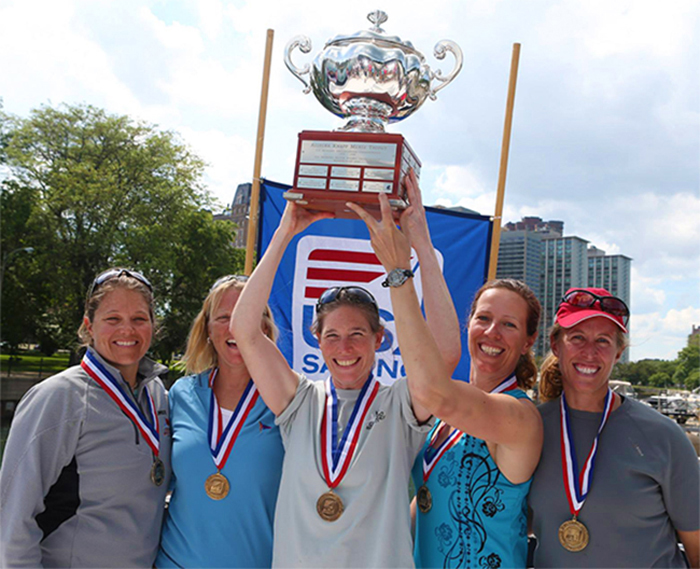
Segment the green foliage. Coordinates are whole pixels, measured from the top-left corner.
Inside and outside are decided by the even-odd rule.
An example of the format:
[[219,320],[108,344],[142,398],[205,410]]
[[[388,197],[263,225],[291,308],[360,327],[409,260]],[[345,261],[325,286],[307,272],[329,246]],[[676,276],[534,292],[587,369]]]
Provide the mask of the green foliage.
[[685,387],[687,389],[691,389],[698,385],[700,372],[700,346],[694,343],[689,343],[689,345],[682,349],[679,353],[677,359],[677,367],[672,379],[676,385]]
[[650,385],[650,378],[654,375],[660,373],[666,374],[669,378],[669,387],[671,383],[670,380],[675,370],[675,362],[671,362],[664,360],[646,359],[639,361],[616,365],[611,375],[611,379],[628,381],[634,385]]
[[124,116],[111,115],[90,105],[63,105],[58,108],[42,107],[25,119],[4,114],[0,108],[0,165],[9,168],[10,176],[1,183],[2,252],[30,245],[35,253],[11,259],[4,278],[2,296],[2,337],[14,345],[22,341],[40,341],[47,352],[58,346],[72,348],[83,313],[84,295],[95,275],[109,266],[124,265],[143,271],[154,285],[163,334],[152,348],[165,362],[184,345],[187,331],[211,282],[218,276],[240,269],[238,252],[232,247],[233,227],[230,222],[214,221],[209,210],[216,206],[201,181],[204,163],[174,134]]
[[648,379],[648,385],[655,387],[662,388],[666,388],[672,385],[672,380],[670,375],[665,372],[659,371],[651,375]]

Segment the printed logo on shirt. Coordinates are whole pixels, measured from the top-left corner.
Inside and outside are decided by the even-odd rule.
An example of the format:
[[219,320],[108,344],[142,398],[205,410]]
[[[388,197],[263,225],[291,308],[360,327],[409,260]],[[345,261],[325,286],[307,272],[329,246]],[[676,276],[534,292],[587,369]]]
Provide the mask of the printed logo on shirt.
[[[373,372],[381,383],[389,385],[405,374],[397,341],[389,289],[381,286],[386,275],[384,269],[372,250],[369,240],[313,235],[301,237],[297,245],[295,274],[293,286],[292,309],[292,329],[303,331],[303,341],[294,341],[293,368],[299,370],[312,380],[325,380],[328,371],[319,349],[317,341],[310,329],[314,317],[315,305],[319,297],[327,288],[335,286],[360,286],[370,291],[379,303],[381,317],[385,326],[385,336],[376,356]],[[412,256],[412,268],[415,274],[414,282],[419,299],[423,299],[420,277],[420,269],[414,252]],[[443,268],[443,256],[436,250],[440,267]]]
[[379,410],[380,411],[375,411],[367,422],[365,428],[370,431],[378,422],[385,419],[387,417],[383,411]]
[[265,424],[261,421],[259,421],[259,431],[262,432],[271,429],[272,427]]

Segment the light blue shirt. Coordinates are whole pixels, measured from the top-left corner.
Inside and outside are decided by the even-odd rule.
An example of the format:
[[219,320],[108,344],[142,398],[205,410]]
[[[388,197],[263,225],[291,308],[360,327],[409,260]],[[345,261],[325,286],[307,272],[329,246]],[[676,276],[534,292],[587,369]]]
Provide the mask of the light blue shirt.
[[186,377],[177,381],[169,392],[173,438],[172,461],[173,465],[172,496],[162,531],[161,545],[155,565],[159,568],[194,567],[270,567],[272,559],[273,523],[284,453],[279,431],[273,414],[259,397],[246,419],[222,472],[229,482],[231,490],[223,500],[212,500],[205,492],[205,480],[217,471],[210,450],[207,436],[211,391],[208,386],[209,371]]
[[[483,568],[487,569],[525,567],[527,552],[527,507],[526,498],[532,480],[514,485],[504,477],[491,457],[485,442],[465,434],[455,445],[443,455],[435,466],[426,484],[432,496],[432,507],[426,514],[417,510],[414,556],[416,568]],[[427,447],[427,441],[414,463],[412,475],[417,490],[423,483],[423,457]],[[528,397],[521,389],[504,392],[519,399]]]

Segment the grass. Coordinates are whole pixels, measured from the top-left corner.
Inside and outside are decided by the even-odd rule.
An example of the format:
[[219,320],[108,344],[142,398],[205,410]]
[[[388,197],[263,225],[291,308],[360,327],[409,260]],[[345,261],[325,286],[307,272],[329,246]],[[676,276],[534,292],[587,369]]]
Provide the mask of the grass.
[[16,355],[0,354],[0,370],[2,373],[13,372],[41,372],[42,375],[52,375],[61,371],[67,368],[69,363],[69,355],[66,353],[58,353],[49,357],[45,356],[39,352],[31,351],[23,351]]

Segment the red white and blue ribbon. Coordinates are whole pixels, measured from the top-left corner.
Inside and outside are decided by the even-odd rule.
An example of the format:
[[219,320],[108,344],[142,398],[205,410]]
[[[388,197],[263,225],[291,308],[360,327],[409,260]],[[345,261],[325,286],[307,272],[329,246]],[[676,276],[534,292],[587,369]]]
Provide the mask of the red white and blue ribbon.
[[379,383],[374,376],[370,375],[360,391],[349,420],[340,441],[338,441],[338,404],[336,390],[330,377],[325,380],[326,401],[321,428],[321,454],[324,477],[330,489],[337,487],[345,475],[351,463],[365,418],[379,390]]
[[564,394],[562,393],[560,402],[561,416],[561,449],[564,484],[572,515],[577,516],[583,506],[592,482],[595,460],[598,449],[600,435],[608,420],[612,411],[614,400],[612,389],[608,388],[604,404],[604,409],[598,431],[580,473],[577,465],[576,456],[570,425],[568,407],[566,403]]
[[220,472],[224,467],[232,449],[248,415],[256,403],[259,393],[251,378],[240,399],[234,412],[224,424],[223,415],[213,388],[216,377],[218,373],[218,368],[213,368],[210,374],[209,385],[211,391],[208,427],[208,436],[211,453],[216,467]]
[[81,366],[91,378],[95,380],[107,393],[136,426],[153,452],[156,457],[159,453],[159,427],[157,417],[157,412],[154,401],[147,387],[144,387],[148,404],[149,417],[146,417],[134,399],[127,392],[120,383],[95,356],[89,349],[81,360]]
[[[435,448],[434,443],[439,437],[442,430],[450,427],[444,423],[440,427],[435,429],[426,449],[423,455],[423,483],[427,482],[434,468],[444,454],[451,448],[457,444],[464,433],[456,429],[441,443],[439,447]],[[512,375],[497,386],[489,393],[500,393],[513,390],[517,388],[517,377]]]

